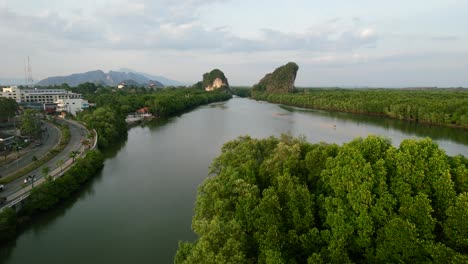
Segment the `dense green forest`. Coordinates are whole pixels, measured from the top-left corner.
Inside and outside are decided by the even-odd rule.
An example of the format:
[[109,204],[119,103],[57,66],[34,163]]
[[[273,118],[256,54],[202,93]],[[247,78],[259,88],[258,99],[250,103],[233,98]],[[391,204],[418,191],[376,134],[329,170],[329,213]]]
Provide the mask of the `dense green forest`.
[[302,139],[284,137],[259,140],[246,137],[241,137],[224,145],[220,156],[214,160],[211,170],[212,175],[199,188],[192,228],[199,238],[194,242],[180,242],[175,263],[405,263],[468,263],[468,159],[462,156],[449,157],[431,139],[415,140],[404,140],[398,148],[393,146],[388,139],[376,136],[356,139],[342,146],[331,144],[311,144]]
[[380,115],[400,119],[423,123],[427,123],[462,127],[468,129],[468,89],[429,89],[413,90],[391,89],[302,89],[302,91],[294,93],[276,94],[252,91],[252,98],[269,102],[301,107],[365,114]]
[[243,98],[246,98],[251,96],[251,88],[247,87],[231,87],[231,90],[232,94]]

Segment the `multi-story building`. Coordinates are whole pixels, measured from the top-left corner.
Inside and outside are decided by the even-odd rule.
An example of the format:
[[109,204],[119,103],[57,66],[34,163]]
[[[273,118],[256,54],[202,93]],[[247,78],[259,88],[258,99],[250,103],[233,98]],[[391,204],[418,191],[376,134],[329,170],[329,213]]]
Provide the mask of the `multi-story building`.
[[58,99],[60,100],[56,101],[57,105],[56,111],[58,112],[62,112],[64,111],[74,115],[79,112],[85,109],[89,108],[89,104],[87,100],[79,99]]
[[63,89],[21,89],[16,86],[12,86],[7,88],[3,88],[2,94],[1,95],[2,97],[11,98],[15,100],[19,103],[26,102],[33,102],[46,104],[50,104],[54,103],[60,99],[78,99],[82,97],[81,94],[77,94]]
[[32,104],[37,104],[41,105],[44,110],[52,105],[57,106],[56,111],[63,112],[61,111],[66,111],[74,115],[78,112],[84,109],[90,107],[87,101],[82,99],[82,95],[61,89],[22,89],[15,86],[4,88],[0,95],[3,97],[10,98],[21,104],[25,104],[25,106]]

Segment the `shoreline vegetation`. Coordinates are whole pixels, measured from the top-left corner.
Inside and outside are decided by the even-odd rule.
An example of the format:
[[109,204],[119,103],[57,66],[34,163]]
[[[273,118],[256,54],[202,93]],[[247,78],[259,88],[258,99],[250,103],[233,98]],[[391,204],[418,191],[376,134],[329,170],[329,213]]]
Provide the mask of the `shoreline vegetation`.
[[180,242],[175,259],[175,264],[212,263],[377,263],[385,262],[399,263],[466,263],[468,259],[467,223],[468,203],[468,159],[460,155],[449,157],[429,138],[420,140],[406,139],[397,147],[392,146],[390,140],[377,136],[355,139],[340,146],[326,143],[312,144],[300,138],[283,135],[279,138],[256,139],[245,136],[224,144],[221,154],[212,162],[211,175],[199,187],[192,224],[192,228],[199,238],[193,242]]
[[424,124],[445,126],[464,129],[468,130],[468,89],[463,88],[451,89],[359,89],[321,88],[306,88],[296,89],[294,93],[268,93],[244,87],[231,88],[234,94],[240,97],[248,97],[256,100],[303,108],[349,113],[363,115],[379,116],[389,118]]
[[[86,99],[96,103],[96,107],[78,114],[77,120],[81,122],[91,131],[96,129],[98,136],[98,147],[102,150],[109,148],[126,138],[128,126],[125,121],[126,114],[142,107],[149,107],[151,113],[157,117],[170,117],[190,110],[202,105],[231,99],[231,94],[217,91],[209,92],[193,89],[170,89],[153,92],[148,92],[144,89],[139,90],[140,92],[126,90],[113,92],[111,88],[103,87],[99,89],[93,84],[87,84],[74,88],[83,91]],[[36,215],[52,210],[59,204],[81,190],[81,186],[95,176],[104,166],[104,155],[98,150],[92,150],[87,153],[85,157],[77,159],[72,167],[61,177],[55,180],[50,180],[34,188],[24,206],[18,213],[9,207],[0,212],[0,245],[16,238],[18,230],[31,222]]]
[[[192,227],[199,239],[194,242],[180,242],[174,263],[283,263],[386,262],[442,262],[463,263],[468,261],[467,240],[468,224],[465,219],[468,212],[468,159],[460,155],[449,158],[431,139],[415,140],[404,140],[398,148],[392,146],[390,140],[377,136],[356,139],[341,146],[326,143],[310,144],[303,139],[286,136],[257,140],[247,136],[225,143],[220,156],[213,161],[210,177],[199,187]],[[253,89],[229,89],[234,95],[297,107],[371,115],[377,115],[416,122],[468,128],[468,89],[457,89],[448,91],[439,89],[416,90],[364,89],[293,89],[288,92],[274,92],[279,88],[271,83],[277,76],[269,74]],[[209,92],[192,88],[168,88],[149,91],[145,88],[131,87],[119,90],[87,83],[70,89],[81,94],[96,106],[78,114],[76,119],[98,133],[98,147],[104,151],[126,138],[128,127],[125,121],[126,115],[146,106],[155,118],[171,117],[191,110],[201,105],[231,99],[230,93],[216,91]],[[49,211],[76,192],[103,168],[105,157],[98,150],[92,150],[84,157],[77,160],[75,164],[63,177],[36,187],[20,213],[8,208],[0,214],[0,244],[15,238],[20,227],[31,223],[36,215]],[[292,68],[293,74],[283,70],[272,72],[283,74],[289,83],[294,81],[297,70],[292,63],[282,69]]]

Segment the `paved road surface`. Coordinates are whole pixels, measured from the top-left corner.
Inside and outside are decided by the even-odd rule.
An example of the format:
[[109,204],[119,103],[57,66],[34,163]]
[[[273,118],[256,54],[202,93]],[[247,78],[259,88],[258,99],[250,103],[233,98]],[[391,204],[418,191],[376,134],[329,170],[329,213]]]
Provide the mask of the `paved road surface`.
[[[69,154],[71,151],[75,151],[79,150],[82,145],[80,141],[86,137],[87,131],[81,124],[71,121],[61,120],[58,122],[65,122],[69,124],[71,137],[69,143],[62,152],[61,152],[47,163],[31,172],[28,175],[35,175],[37,180],[43,177],[41,172],[43,167],[48,166],[51,171],[57,168],[56,164],[59,159],[65,161],[69,159]],[[24,184],[23,181],[28,176],[26,175],[6,185],[5,186],[5,190],[0,193],[1,196],[8,196],[16,192],[22,188]]]
[[21,154],[20,158],[3,166],[0,167],[0,174],[3,177],[10,175],[26,166],[32,162],[33,155],[38,159],[40,159],[43,157],[52,149],[59,143],[61,135],[60,131],[57,127],[46,122],[42,122],[43,126],[45,130],[42,134],[42,145],[35,147],[25,149],[26,153]]

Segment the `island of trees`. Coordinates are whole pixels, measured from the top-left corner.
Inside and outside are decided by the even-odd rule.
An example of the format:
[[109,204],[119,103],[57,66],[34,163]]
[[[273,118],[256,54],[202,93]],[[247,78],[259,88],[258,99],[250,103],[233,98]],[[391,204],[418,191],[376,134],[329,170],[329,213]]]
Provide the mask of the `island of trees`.
[[404,140],[399,147],[393,147],[388,139],[376,136],[356,139],[342,146],[331,144],[309,144],[302,139],[284,137],[259,140],[248,137],[241,137],[224,145],[220,156],[214,160],[211,170],[214,176],[209,178],[199,187],[192,227],[198,238],[195,242],[181,242],[174,263],[386,263],[468,263],[468,160],[462,156],[448,157],[431,139],[415,140]]

